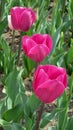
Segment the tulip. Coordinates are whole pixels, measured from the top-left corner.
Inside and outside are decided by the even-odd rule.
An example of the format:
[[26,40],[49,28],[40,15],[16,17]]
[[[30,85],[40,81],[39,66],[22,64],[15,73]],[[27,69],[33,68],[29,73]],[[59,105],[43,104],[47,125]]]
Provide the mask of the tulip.
[[33,34],[31,37],[27,36],[23,36],[22,41],[22,47],[24,51],[25,54],[31,59],[36,62],[40,62],[51,52],[52,48],[52,37],[51,39],[50,35],[46,34]]
[[8,24],[10,29],[15,30],[25,31],[29,30],[29,29],[35,21],[36,19],[35,13],[34,12],[31,8],[21,7],[13,7],[12,9],[11,7],[10,14],[9,16],[8,14]]
[[63,68],[52,65],[39,65],[34,74],[33,85],[33,89],[36,96],[44,103],[50,103],[54,101],[56,99],[63,94],[64,91],[67,86],[67,77],[66,70]]

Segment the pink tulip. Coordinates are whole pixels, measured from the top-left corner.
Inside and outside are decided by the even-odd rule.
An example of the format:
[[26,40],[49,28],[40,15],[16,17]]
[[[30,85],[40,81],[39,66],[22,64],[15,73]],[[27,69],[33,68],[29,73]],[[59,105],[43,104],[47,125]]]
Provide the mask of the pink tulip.
[[41,62],[51,51],[52,47],[52,37],[51,39],[50,35],[46,34],[34,34],[30,37],[26,36],[23,36],[22,41],[22,46],[24,51],[29,58],[37,62]]
[[11,7],[10,14],[9,16],[8,14],[8,22],[9,28],[15,30],[26,31],[31,27],[34,22],[35,22],[36,18],[34,11],[30,8],[22,7],[13,7],[12,9]]
[[42,65],[38,66],[38,67],[34,74],[33,84],[33,88],[34,92],[39,99],[43,102],[46,103],[50,103],[63,94],[64,91],[67,86],[67,77],[66,70],[63,68],[52,65]]

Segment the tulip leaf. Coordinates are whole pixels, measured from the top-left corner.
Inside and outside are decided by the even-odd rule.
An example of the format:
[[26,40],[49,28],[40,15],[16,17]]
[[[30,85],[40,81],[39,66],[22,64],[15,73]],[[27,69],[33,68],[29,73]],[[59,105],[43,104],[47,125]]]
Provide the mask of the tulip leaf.
[[12,130],[25,130],[20,124],[14,123],[12,125]]
[[65,31],[71,26],[72,21],[70,19],[69,21],[62,23],[64,24],[59,26],[54,34],[53,39],[53,47],[51,52],[50,55],[51,56],[53,52],[54,52],[60,38],[60,34],[62,30],[66,30]]
[[58,107],[59,105],[60,109],[64,109],[64,112],[63,110],[60,114],[59,112],[58,119],[58,125],[59,129],[65,129],[67,123],[68,115],[68,98],[66,94],[66,92],[64,92],[62,96],[58,99]]
[[28,103],[30,107],[32,114],[35,110],[36,112],[36,110],[39,106],[40,104],[40,100],[33,94],[32,94],[29,99]]
[[[36,63],[24,55],[23,57],[23,61],[24,71],[24,75],[26,76],[28,76],[33,69],[35,68],[36,64]],[[25,74],[26,72],[26,75]]]
[[70,3],[70,4],[72,15],[73,17],[73,0],[71,0]]
[[53,47],[50,55],[53,53],[58,43],[60,37],[60,33],[62,29],[62,25],[60,26],[59,26],[55,33],[53,37]]
[[68,50],[67,57],[67,64],[72,63],[73,61],[73,46]]
[[7,19],[5,17],[0,23],[0,36],[2,34],[7,24]]
[[0,125],[2,126],[3,130],[25,130],[20,124],[16,123],[11,123],[6,121],[2,119],[0,119]]
[[15,101],[17,96],[19,93],[19,87],[21,90],[24,86],[23,85],[25,84],[23,84],[21,76],[18,70],[15,68],[12,72],[11,71],[6,79],[6,83],[5,81],[6,85],[5,89],[6,87],[6,92],[9,97],[11,98],[12,102],[14,102]]
[[4,126],[5,125],[9,125],[10,123],[2,119],[0,119],[0,125]]
[[56,108],[56,110],[55,108],[51,114],[46,112],[45,114],[44,112],[44,114],[41,121],[40,126],[42,128],[43,128],[52,120],[61,112],[65,110],[64,109]]
[[66,130],[70,130],[68,129],[73,130],[73,116],[69,118],[68,121],[67,125]]
[[26,128],[27,130],[31,130],[32,124],[32,119],[28,117],[26,120]]
[[9,122],[10,121],[17,121],[19,119],[21,114],[22,114],[23,110],[23,106],[20,104],[18,104],[18,105],[11,109],[6,111],[3,115],[3,119]]

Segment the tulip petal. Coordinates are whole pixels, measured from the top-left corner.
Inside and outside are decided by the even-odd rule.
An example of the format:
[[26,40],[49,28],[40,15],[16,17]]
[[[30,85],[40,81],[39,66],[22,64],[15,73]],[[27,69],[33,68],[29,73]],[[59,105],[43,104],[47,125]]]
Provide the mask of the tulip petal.
[[[46,103],[50,103],[60,96],[61,96],[64,91],[66,86],[67,86],[67,77],[66,70],[63,68],[58,67],[53,65],[39,65],[36,70],[34,74],[33,88],[34,92],[39,99],[43,102]],[[43,79],[42,77],[41,79],[42,75],[44,75]],[[54,74],[53,72],[54,70]],[[45,78],[45,82],[44,80]],[[56,76],[53,76],[54,75]]]
[[30,28],[32,21],[30,14],[26,9],[25,11],[23,11],[22,15],[21,13],[20,22],[20,29],[24,31],[26,31]]
[[49,103],[53,101],[60,96],[61,96],[64,91],[65,88],[63,84],[60,82],[56,80],[50,81],[52,80],[49,80],[47,81],[36,88],[35,91],[34,91],[38,98],[45,103]]
[[46,45],[37,45],[33,47],[29,52],[28,56],[32,59],[37,62],[41,62],[49,53],[49,47],[48,49]]
[[33,36],[31,38],[38,44],[42,44],[43,42],[43,35],[41,34],[33,34]]
[[52,46],[52,39],[50,35],[46,34],[44,34],[43,37],[43,44],[46,44],[47,46],[50,50],[51,52]]
[[36,20],[36,16],[34,12],[31,8],[26,9],[30,12],[32,21],[32,25]]
[[33,48],[35,45],[36,47],[36,44],[33,40],[28,37],[24,36],[22,39],[22,45],[23,49],[27,56],[28,56],[28,54],[32,47]]
[[67,79],[66,72],[62,72],[64,73],[62,74],[61,75],[57,77],[57,80],[61,81],[64,85],[66,88],[67,86],[67,81],[68,83]]
[[52,65],[47,66],[49,65],[44,65],[46,66],[41,66],[42,69],[44,69],[44,71],[48,74],[49,78],[49,79],[53,80],[54,79],[58,79],[59,81],[59,79],[63,82],[64,86],[67,86],[67,81],[68,83],[67,79],[66,70],[63,68]]
[[11,15],[8,15],[8,25],[11,30],[14,30],[13,25],[12,27]]
[[64,74],[63,69],[60,68],[62,67],[58,67],[53,65],[48,65],[50,66],[46,65],[41,67],[46,71],[44,72],[48,73],[49,77],[51,80],[56,79],[59,75]]
[[41,83],[43,83],[48,80],[48,76],[43,69],[38,70],[40,71],[34,72],[38,74],[35,74],[36,76],[37,77],[33,76],[35,77],[34,80],[34,84],[33,82],[34,86],[34,88],[35,90],[37,86],[41,85]]
[[14,28],[14,29],[19,30],[20,30],[19,26],[20,22],[19,24],[20,17],[22,13],[25,9],[26,8],[17,7],[13,7],[15,8],[11,8],[10,12],[11,14],[11,18],[12,24]]

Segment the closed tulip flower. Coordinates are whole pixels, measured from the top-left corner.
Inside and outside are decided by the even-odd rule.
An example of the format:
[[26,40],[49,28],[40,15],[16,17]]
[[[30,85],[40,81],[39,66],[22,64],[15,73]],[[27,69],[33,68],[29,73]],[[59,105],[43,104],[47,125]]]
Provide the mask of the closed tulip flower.
[[33,89],[35,94],[42,102],[46,103],[50,103],[56,99],[63,94],[64,91],[67,86],[67,77],[66,70],[63,68],[52,65],[45,65],[43,66],[42,65],[38,66],[38,67],[34,74],[33,85]]
[[51,39],[50,35],[46,34],[34,34],[30,37],[26,36],[23,36],[22,41],[22,46],[25,53],[29,58],[37,62],[40,62],[51,52],[52,48],[52,37]]
[[11,29],[15,30],[26,31],[31,27],[34,22],[35,22],[36,18],[34,11],[30,8],[22,7],[13,7],[12,9],[11,7],[10,14],[9,16],[8,14],[8,24],[10,28]]

